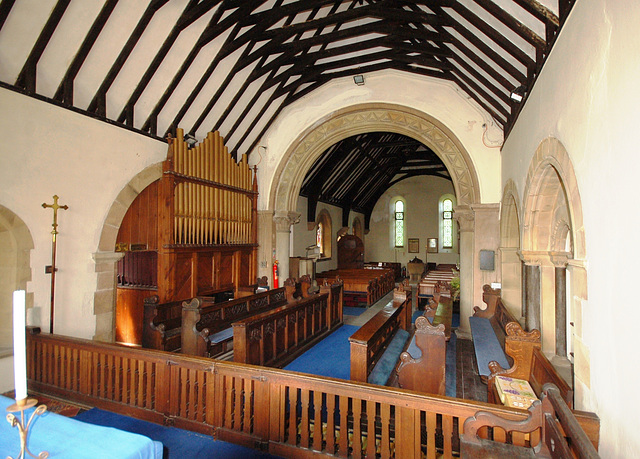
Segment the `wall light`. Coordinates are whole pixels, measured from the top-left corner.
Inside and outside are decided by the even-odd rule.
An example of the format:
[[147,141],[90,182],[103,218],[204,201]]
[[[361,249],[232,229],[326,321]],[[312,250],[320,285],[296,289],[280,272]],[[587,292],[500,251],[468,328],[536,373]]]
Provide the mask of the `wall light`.
[[356,85],[360,86],[365,84],[364,76],[362,75],[355,75],[353,78]]
[[510,99],[517,103],[519,103],[523,100],[526,90],[524,86],[520,86],[516,88],[510,93]]

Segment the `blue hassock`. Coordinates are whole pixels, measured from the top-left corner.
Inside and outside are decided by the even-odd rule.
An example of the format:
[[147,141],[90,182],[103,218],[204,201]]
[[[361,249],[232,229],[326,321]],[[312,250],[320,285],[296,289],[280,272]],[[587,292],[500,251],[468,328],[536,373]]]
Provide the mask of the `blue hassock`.
[[449,341],[447,345],[445,365],[445,395],[452,397],[456,397],[457,393],[456,384],[457,379],[456,368],[456,351],[457,337],[455,333],[452,333]]
[[233,338],[233,329],[234,328],[230,327],[229,328],[213,334],[209,337],[209,341],[212,343],[217,344],[227,340]]
[[495,360],[504,368],[510,367],[501,345],[492,327],[490,320],[486,318],[474,317],[469,317],[475,353],[478,366],[478,371],[481,376],[490,376],[490,371],[488,366],[489,362]]
[[396,333],[370,374],[367,381],[372,384],[385,385],[392,373],[397,363],[407,341],[409,334],[406,330],[399,329]]

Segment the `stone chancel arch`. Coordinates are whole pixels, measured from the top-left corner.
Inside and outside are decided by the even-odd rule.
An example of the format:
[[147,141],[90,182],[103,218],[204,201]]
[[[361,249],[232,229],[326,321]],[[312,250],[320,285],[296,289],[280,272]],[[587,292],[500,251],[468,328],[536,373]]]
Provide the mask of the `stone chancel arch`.
[[306,173],[319,156],[329,147],[342,139],[361,133],[379,131],[385,131],[406,135],[420,141],[429,147],[441,158],[451,174],[458,204],[463,205],[470,205],[479,201],[479,189],[478,180],[469,155],[456,138],[446,127],[428,115],[407,108],[382,104],[366,104],[361,106],[347,108],[333,115],[299,137],[285,154],[276,172],[270,192],[270,207],[277,212],[295,212],[300,189]]
[[[451,175],[458,206],[468,207],[480,202],[480,190],[478,178],[470,156],[455,135],[439,121],[426,114],[410,108],[389,104],[371,103],[346,108],[330,115],[301,134],[288,148],[277,168],[269,192],[269,206],[276,218],[281,220],[281,216],[295,214],[300,190],[306,173],[327,148],[345,138],[365,132],[391,132],[408,136],[421,142],[433,150],[442,160]],[[461,308],[470,315],[473,301],[473,253],[469,251],[461,252],[461,283],[464,278],[468,287],[461,294]],[[288,275],[288,266],[290,239],[290,231],[281,227],[277,232],[275,240],[276,257],[281,261],[281,275]],[[268,251],[264,247],[273,247],[273,243],[267,235],[259,240],[260,246],[259,259],[267,259]],[[464,237],[470,237],[468,232]]]

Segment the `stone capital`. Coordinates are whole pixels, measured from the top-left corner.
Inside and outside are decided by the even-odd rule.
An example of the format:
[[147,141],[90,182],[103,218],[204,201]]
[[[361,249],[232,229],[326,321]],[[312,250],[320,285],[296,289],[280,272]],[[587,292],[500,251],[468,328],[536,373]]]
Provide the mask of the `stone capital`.
[[102,270],[97,267],[105,263],[113,265],[123,258],[125,254],[124,252],[104,252],[96,252],[91,255],[96,265],[96,271]]
[[550,260],[553,265],[558,268],[567,268],[568,262],[571,257],[571,253],[567,252],[552,252],[548,255],[550,255]]
[[277,232],[289,232],[292,225],[299,223],[301,217],[300,213],[289,211],[291,212],[276,212],[273,218],[275,222]]
[[470,206],[456,206],[454,209],[454,217],[458,224],[459,230],[462,232],[469,232],[474,231],[475,216],[473,211]]
[[551,264],[550,256],[549,252],[545,251],[520,251],[518,253],[521,259],[525,265],[536,266],[546,266]]

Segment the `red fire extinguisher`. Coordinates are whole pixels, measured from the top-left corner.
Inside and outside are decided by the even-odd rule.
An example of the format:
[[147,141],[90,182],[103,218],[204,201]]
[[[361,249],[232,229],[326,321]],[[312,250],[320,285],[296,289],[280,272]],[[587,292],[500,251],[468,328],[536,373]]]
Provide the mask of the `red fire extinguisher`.
[[278,269],[278,261],[276,260],[273,265],[273,288],[275,289],[279,288]]

